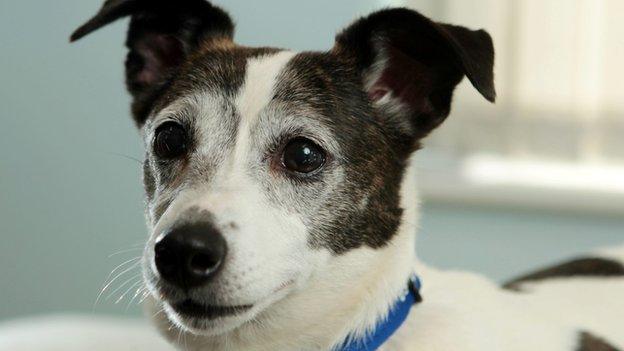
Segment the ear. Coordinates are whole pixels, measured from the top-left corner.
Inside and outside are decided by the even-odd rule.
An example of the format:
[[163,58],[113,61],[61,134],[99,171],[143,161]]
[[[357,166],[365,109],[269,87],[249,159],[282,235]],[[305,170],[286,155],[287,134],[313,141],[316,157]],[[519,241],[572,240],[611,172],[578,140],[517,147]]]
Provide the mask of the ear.
[[126,61],[126,80],[127,88],[134,98],[132,108],[135,121],[140,125],[145,121],[155,100],[175,72],[191,53],[201,45],[217,44],[227,45],[232,43],[234,26],[229,16],[222,10],[203,0],[107,0],[97,14],[73,33],[69,39],[73,42],[110,23],[126,16],[131,16],[126,45],[129,50]]
[[382,115],[398,121],[400,129],[407,132],[418,140],[442,123],[449,114],[453,91],[465,74],[474,86],[487,100],[493,102],[495,98],[493,75],[494,50],[490,36],[483,30],[474,31],[461,27],[433,22],[415,11],[400,8],[380,11],[358,20],[337,36],[333,51],[354,63],[362,78],[363,86],[374,106],[380,110]]

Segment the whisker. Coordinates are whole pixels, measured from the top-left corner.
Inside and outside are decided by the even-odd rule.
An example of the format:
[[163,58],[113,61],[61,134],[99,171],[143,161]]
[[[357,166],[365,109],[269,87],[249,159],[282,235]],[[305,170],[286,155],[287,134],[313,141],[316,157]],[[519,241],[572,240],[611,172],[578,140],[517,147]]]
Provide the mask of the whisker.
[[150,293],[148,289],[146,287],[145,291],[146,290],[143,294],[142,298],[139,300],[138,304],[141,304],[149,297]]
[[[105,291],[109,288],[111,284],[117,280],[121,276],[135,268],[140,262],[141,261],[137,261],[121,272],[119,273],[107,283],[105,283],[104,287],[101,289],[94,303],[93,308],[95,311],[95,308],[99,302],[101,297]],[[122,266],[134,260],[134,259],[124,262],[113,270],[109,276],[110,277],[113,273],[114,271],[118,269]],[[135,259],[138,259],[138,257],[136,258]]]
[[115,304],[117,304],[123,300],[128,293],[136,287],[136,286],[141,284],[142,282],[142,280],[140,279],[134,283],[126,289],[126,290],[115,302]]
[[178,332],[177,340],[176,344],[178,345],[182,344],[179,342],[181,341],[182,329],[180,328],[179,327]]
[[120,264],[111,271],[105,280],[105,282],[118,270],[123,266],[129,263],[140,259],[142,257],[138,256],[127,260]]
[[139,278],[140,274],[135,274],[135,275],[131,277],[125,281],[111,292],[109,294],[105,299],[108,300],[119,291],[123,288],[127,286],[127,284],[131,282],[137,280],[135,279]]
[[142,245],[136,247],[124,249],[117,251],[116,251],[109,255],[108,256],[107,258],[111,258],[117,255],[123,254],[124,253],[136,251],[143,250],[143,249]]
[[154,318],[161,313],[165,312],[164,311],[164,307],[160,307],[152,316],[151,318]]
[[139,295],[145,291],[146,287],[143,285],[138,288],[137,288],[135,293],[127,305],[125,311],[127,312],[130,307],[135,300]]
[[125,158],[129,160],[135,161],[140,164],[143,165],[143,161],[138,158],[123,154],[115,152],[108,152],[109,154],[122,157],[123,158]]

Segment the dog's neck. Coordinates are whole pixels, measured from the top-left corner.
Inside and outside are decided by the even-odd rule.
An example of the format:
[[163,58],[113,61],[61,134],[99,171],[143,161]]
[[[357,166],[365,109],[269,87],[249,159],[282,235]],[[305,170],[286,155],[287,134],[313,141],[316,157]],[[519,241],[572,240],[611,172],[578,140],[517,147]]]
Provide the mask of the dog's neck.
[[404,211],[403,220],[394,238],[385,247],[376,249],[360,248],[332,259],[329,267],[311,277],[304,289],[275,304],[268,313],[226,335],[214,337],[205,337],[189,335],[181,336],[176,327],[172,329],[164,316],[156,317],[162,331],[173,341],[183,340],[188,350],[326,350],[341,343],[348,336],[358,337],[371,330],[403,293],[409,278],[414,272],[416,262],[415,249],[416,230],[418,218],[418,203],[415,186],[415,168],[412,161],[405,174],[401,190],[401,204]]

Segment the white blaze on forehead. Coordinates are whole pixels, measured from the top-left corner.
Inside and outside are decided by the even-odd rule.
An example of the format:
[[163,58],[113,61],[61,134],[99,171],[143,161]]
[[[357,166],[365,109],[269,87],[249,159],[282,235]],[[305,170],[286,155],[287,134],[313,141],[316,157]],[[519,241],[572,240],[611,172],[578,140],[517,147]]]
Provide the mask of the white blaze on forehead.
[[246,73],[244,82],[239,91],[235,102],[237,110],[240,116],[240,122],[238,130],[234,155],[236,159],[241,160],[246,152],[249,144],[249,140],[250,130],[259,116],[260,112],[271,100],[274,95],[275,87],[278,77],[288,63],[296,53],[289,51],[283,51],[273,54],[249,59],[246,68]]
[[241,116],[242,121],[252,121],[256,118],[261,109],[268,104],[273,96],[275,84],[278,76],[290,60],[296,53],[288,51],[282,51],[271,55],[263,56],[249,59],[247,63],[245,80],[239,91],[236,101],[238,111]]

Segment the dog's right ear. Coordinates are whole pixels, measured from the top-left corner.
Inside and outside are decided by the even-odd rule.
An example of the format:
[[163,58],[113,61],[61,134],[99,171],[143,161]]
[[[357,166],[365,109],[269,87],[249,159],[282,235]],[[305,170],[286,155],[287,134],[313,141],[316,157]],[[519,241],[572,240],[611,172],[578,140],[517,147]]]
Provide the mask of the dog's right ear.
[[107,0],[99,12],[71,35],[70,41],[75,41],[116,20],[131,15],[126,44],[129,50],[126,61],[126,84],[133,97],[132,111],[136,122],[140,125],[145,121],[154,101],[175,71],[193,51],[201,45],[232,45],[234,25],[227,13],[204,0]]

